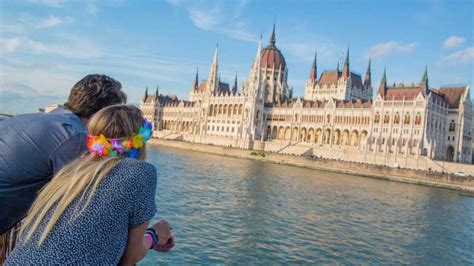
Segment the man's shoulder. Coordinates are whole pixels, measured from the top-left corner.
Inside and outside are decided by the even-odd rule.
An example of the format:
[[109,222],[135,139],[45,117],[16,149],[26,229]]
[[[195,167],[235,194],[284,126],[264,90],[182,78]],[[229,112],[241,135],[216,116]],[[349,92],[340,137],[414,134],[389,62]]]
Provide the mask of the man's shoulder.
[[3,121],[0,125],[0,127],[9,128],[12,130],[21,131],[32,131],[40,133],[43,133],[44,131],[55,130],[62,128],[69,134],[67,135],[73,135],[86,132],[85,127],[78,116],[69,111],[65,110],[63,111],[47,113],[34,113],[19,115]]

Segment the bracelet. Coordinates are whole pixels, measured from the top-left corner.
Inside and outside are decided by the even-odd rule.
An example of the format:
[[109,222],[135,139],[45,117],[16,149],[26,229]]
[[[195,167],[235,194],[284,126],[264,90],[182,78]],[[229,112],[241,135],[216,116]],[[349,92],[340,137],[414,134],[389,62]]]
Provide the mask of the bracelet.
[[155,246],[153,245],[154,241],[153,236],[149,233],[145,233],[145,236],[150,246],[150,250],[151,249]]
[[153,243],[150,249],[154,248],[158,243],[159,242],[159,238],[158,234],[155,230],[154,228],[148,228],[146,231],[146,233],[150,235],[153,239]]

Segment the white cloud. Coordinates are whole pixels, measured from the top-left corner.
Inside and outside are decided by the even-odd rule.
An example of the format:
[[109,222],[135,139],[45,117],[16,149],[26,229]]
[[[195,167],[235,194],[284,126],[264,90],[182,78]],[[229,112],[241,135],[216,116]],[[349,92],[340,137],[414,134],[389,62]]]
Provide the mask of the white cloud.
[[96,4],[92,3],[87,3],[85,9],[88,14],[93,15],[95,16],[98,12],[98,8]]
[[216,5],[215,7],[208,9],[203,9],[196,7],[189,8],[188,11],[191,19],[194,25],[199,28],[205,30],[212,30],[216,25],[220,24],[220,17],[221,11]]
[[444,42],[443,47],[447,49],[449,49],[457,47],[461,45],[465,42],[465,38],[464,37],[454,36],[449,36]]
[[455,52],[441,58],[441,62],[443,63],[452,64],[459,64],[472,63],[474,60],[474,46],[472,46],[456,52]]
[[54,16],[49,16],[48,18],[41,21],[37,26],[37,28],[47,28],[56,26],[63,23],[63,21],[61,18]]
[[376,44],[365,51],[364,55],[367,59],[370,58],[376,58],[391,54],[408,54],[414,51],[414,50],[417,46],[417,43],[403,44],[393,41],[388,41],[390,42],[378,43]]
[[88,40],[71,36],[67,37],[63,37],[60,41],[48,43],[38,41],[25,37],[19,37],[0,39],[1,47],[2,51],[6,53],[12,53],[19,52],[37,54],[45,54],[62,56],[66,58],[83,59],[98,58],[102,53],[100,48],[92,42]]
[[7,53],[11,53],[15,51],[19,48],[22,43],[22,39],[20,38],[10,38],[6,39],[3,39],[1,43],[2,43],[2,50]]
[[217,32],[239,40],[251,42],[258,42],[258,34],[252,32],[248,23],[240,17],[247,3],[246,0],[235,2],[218,2],[212,5],[197,5],[192,2],[187,2],[188,4],[182,3],[181,1],[171,0],[166,1],[175,6],[182,6],[187,10],[189,17],[195,26],[201,30]]

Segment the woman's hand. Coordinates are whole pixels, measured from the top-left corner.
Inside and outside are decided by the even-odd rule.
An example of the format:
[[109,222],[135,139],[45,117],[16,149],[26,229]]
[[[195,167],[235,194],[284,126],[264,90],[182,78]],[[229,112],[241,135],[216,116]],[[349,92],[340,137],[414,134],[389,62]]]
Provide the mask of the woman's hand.
[[160,252],[167,252],[173,248],[175,246],[174,241],[174,237],[172,234],[169,238],[167,243],[163,245],[161,245],[157,244],[154,248],[155,251]]
[[171,229],[172,231],[171,225],[165,220],[160,220],[160,221],[154,224],[153,227],[158,234],[159,242],[158,240],[157,246],[163,246],[168,243],[170,238],[173,240],[172,234]]

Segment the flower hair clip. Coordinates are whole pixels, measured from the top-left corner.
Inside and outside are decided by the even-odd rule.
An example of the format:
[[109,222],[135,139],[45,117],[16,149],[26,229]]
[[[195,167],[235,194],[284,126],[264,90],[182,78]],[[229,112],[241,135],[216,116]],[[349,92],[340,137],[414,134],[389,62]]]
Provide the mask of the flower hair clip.
[[143,125],[140,127],[138,132],[131,135],[131,137],[123,138],[108,139],[102,133],[98,136],[88,135],[87,146],[88,150],[93,154],[101,158],[111,157],[113,158],[122,155],[126,157],[138,158],[139,154],[139,149],[143,147],[143,144],[147,142],[151,138],[152,134],[152,124],[145,119]]

